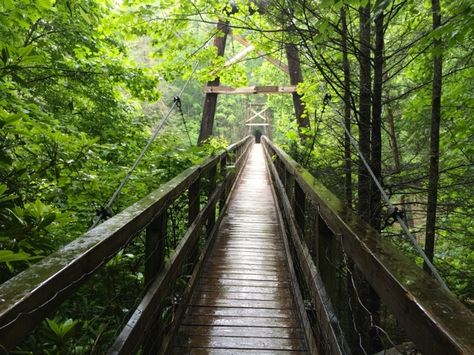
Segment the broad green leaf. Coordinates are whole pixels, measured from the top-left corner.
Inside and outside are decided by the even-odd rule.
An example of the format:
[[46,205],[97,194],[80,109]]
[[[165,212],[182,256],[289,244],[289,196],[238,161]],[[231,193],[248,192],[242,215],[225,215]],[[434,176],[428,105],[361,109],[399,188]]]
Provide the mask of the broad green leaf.
[[49,9],[54,5],[55,1],[56,0],[35,0],[35,2],[37,5],[39,9],[45,9],[43,10]]

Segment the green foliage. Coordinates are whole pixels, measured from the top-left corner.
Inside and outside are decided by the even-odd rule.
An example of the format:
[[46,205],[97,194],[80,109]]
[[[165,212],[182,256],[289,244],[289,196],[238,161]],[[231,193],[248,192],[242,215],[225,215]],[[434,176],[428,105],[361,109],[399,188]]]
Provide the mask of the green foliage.
[[[291,96],[270,95],[265,102],[272,114],[273,139],[341,197],[344,185],[343,134],[337,113],[325,106],[321,83],[328,88],[336,108],[342,111],[340,28],[340,9],[346,8],[350,22],[349,57],[355,103],[358,95],[357,7],[367,4],[368,0],[320,1],[316,2],[296,1],[285,15],[278,6],[263,13],[256,11],[256,4],[238,0],[239,12],[228,16],[223,11],[230,2],[199,0],[189,2],[138,0],[110,1],[3,0],[0,8],[0,283],[84,232],[91,224],[95,211],[103,207],[130,168],[157,123],[198,62],[197,78],[181,96],[186,124],[192,142],[196,142],[202,108],[202,85],[219,77],[222,84],[232,86],[259,85],[288,85],[288,75],[262,58],[263,53],[285,62],[285,43],[296,43],[305,49],[301,52],[305,82],[297,87],[302,96],[312,128],[298,133]],[[386,71],[383,113],[394,112],[396,136],[400,143],[401,169],[397,172],[388,128],[383,134],[383,183],[395,203],[407,201],[414,224],[411,229],[422,239],[426,206],[429,130],[431,107],[431,44],[434,39],[442,39],[444,66],[441,141],[438,235],[435,261],[452,288],[463,301],[472,305],[474,276],[472,271],[474,230],[471,219],[474,203],[472,185],[474,148],[472,123],[474,74],[469,39],[473,37],[474,6],[470,0],[462,0],[443,4],[443,27],[431,32],[430,2],[402,2],[378,0],[372,3],[372,17],[394,10],[385,34]],[[21,350],[46,354],[104,352],[138,297],[136,290],[143,288],[142,249],[133,245],[131,250],[121,252],[107,263],[100,275],[92,277],[90,289],[80,289],[77,299],[69,300],[53,319],[48,319]],[[134,172],[113,206],[114,213],[120,211],[187,168],[218,152],[249,132],[244,125],[246,104],[264,101],[257,97],[222,96],[219,101],[215,122],[215,136],[200,147],[189,145],[182,118],[175,113]],[[226,58],[219,57],[212,44],[216,35],[215,24],[220,19],[230,19],[235,26],[232,33],[245,36],[256,47],[247,60],[225,67],[226,61],[244,48],[240,43],[228,37]],[[181,231],[187,226],[183,211],[187,201],[183,199],[176,202],[169,222],[173,228],[169,250],[178,244]],[[175,305],[172,298],[162,314],[164,322],[173,317]],[[357,136],[357,107],[352,107],[353,134]],[[394,243],[415,259],[409,246],[397,239]],[[175,286],[179,294],[186,280],[180,278]],[[386,229],[384,235],[398,234],[398,229]],[[298,31],[281,31],[293,23]]]

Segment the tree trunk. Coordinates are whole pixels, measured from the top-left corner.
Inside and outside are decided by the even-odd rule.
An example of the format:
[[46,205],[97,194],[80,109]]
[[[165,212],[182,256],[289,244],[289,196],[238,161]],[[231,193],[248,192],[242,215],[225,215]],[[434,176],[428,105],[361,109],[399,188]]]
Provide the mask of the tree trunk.
[[[429,171],[428,202],[426,222],[425,252],[429,260],[433,262],[435,241],[436,223],[437,195],[438,190],[439,170],[439,136],[441,116],[442,73],[441,39],[433,39],[433,70],[432,101],[431,128],[430,137],[430,166]],[[433,31],[441,26],[441,21],[440,0],[432,0]],[[425,264],[425,270],[428,270]]]
[[[394,117],[392,107],[387,103],[387,120],[389,132],[390,145],[391,147],[394,160],[394,173],[399,173],[401,168],[401,157],[395,126],[394,121]],[[387,88],[385,92],[386,96],[386,100],[390,102],[390,94]],[[387,75],[384,75],[384,79],[386,82],[388,78]]]
[[[360,85],[359,110],[359,148],[361,153],[366,159],[370,161],[370,145],[371,101],[371,76],[370,45],[371,34],[370,25],[370,2],[367,6],[359,8],[360,30]],[[359,157],[358,176],[358,213],[364,221],[370,222],[370,177],[364,164]]]
[[[289,43],[285,46],[289,70],[290,82],[291,85],[297,85],[304,80],[303,79],[299,57],[298,49],[296,45],[291,43]],[[301,139],[305,139],[305,135],[302,133],[302,129],[310,127],[310,122],[308,117],[304,115],[304,111],[305,107],[300,95],[296,92],[292,94],[296,118],[297,121],[299,134]]]
[[[381,135],[382,111],[383,72],[384,62],[384,16],[382,11],[375,19],[375,37],[374,60],[374,80],[372,102],[372,114],[371,137],[371,167],[376,178],[381,183],[382,181],[381,165],[382,155],[382,139]],[[371,216],[370,223],[376,230],[380,231],[381,217],[381,193],[373,181],[371,181]]]
[[[205,96],[199,136],[198,140],[198,144],[200,144],[212,135],[218,94],[216,93],[207,93]],[[229,30],[228,22],[219,21],[216,28],[224,34],[219,36],[214,39],[214,44],[217,48],[218,56],[223,56],[225,51],[226,41]],[[213,81],[208,81],[208,86],[219,86],[220,82],[220,78],[216,77]]]
[[[351,130],[351,106],[350,99],[351,101],[350,82],[350,69],[348,57],[347,40],[347,32],[346,11],[343,6],[340,11],[342,26],[342,48],[343,60],[342,60],[344,76],[344,123],[347,130],[349,133]],[[352,206],[352,174],[351,151],[351,143],[348,135],[344,133],[344,142],[345,188],[345,200],[346,204],[350,209]]]

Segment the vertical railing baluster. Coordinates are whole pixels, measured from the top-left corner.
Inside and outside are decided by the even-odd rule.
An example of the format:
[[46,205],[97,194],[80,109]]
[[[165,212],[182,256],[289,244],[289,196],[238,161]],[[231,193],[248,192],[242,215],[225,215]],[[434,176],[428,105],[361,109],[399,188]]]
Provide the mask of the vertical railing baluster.
[[313,232],[311,233],[308,247],[309,247],[312,258],[316,266],[316,267],[320,268],[320,239],[319,226],[320,220],[319,211],[319,207],[318,205],[316,210],[314,218],[312,222],[312,230]]
[[295,218],[298,225],[302,233],[302,235],[304,235],[305,227],[305,194],[304,192],[297,181],[295,181],[294,186],[294,201],[295,209],[294,207]]
[[286,169],[285,170],[285,189],[290,203],[293,210],[293,212],[295,208],[294,189],[295,179],[291,172]]
[[[200,211],[200,184],[201,176],[199,176],[191,185],[188,190],[188,203],[189,207],[188,212],[188,228],[193,223]],[[191,253],[189,260],[189,265],[194,265],[198,259],[199,255],[199,242],[194,246],[194,250]]]
[[190,226],[193,222],[198,214],[200,210],[200,175],[191,185],[188,190],[188,202],[189,206],[188,215],[188,226]]
[[[148,288],[163,268],[165,263],[165,255],[167,228],[167,209],[165,209],[157,216],[156,216],[146,229],[145,242],[145,270],[144,275],[145,287]],[[148,331],[152,336],[147,338],[143,346],[143,354],[156,354],[158,351],[161,337],[162,337],[163,330],[160,326],[159,319],[156,319]]]
[[[208,194],[208,201],[209,201],[216,188],[216,180],[217,168],[217,164],[210,169],[209,174],[209,182],[207,194]],[[216,218],[216,206],[214,206],[211,211],[208,219],[206,225],[206,233],[207,237],[209,236],[215,224]]]
[[145,245],[145,276],[144,274],[145,285],[148,287],[152,282],[156,276],[162,269],[164,265],[165,255],[165,244],[167,228],[167,212],[165,208],[146,228]]
[[221,197],[219,201],[219,213],[223,210],[227,196],[227,182],[226,184],[227,178],[226,180],[227,174],[227,152],[222,158],[220,162],[220,172],[219,172],[221,176],[223,185],[223,191]]
[[337,241],[332,231],[328,227],[325,221],[318,215],[318,232],[319,236],[318,241],[319,247],[318,254],[319,264],[321,275],[327,291],[334,305],[336,303],[337,287],[337,266],[339,262],[338,257],[338,248]]

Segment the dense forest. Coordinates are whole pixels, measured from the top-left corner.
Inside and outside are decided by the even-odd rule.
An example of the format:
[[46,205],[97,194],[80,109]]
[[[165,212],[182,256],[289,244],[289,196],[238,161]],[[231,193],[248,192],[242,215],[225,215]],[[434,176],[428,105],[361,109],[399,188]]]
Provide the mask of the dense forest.
[[[202,0],[172,1],[126,0],[4,0],[0,2],[0,279],[1,283],[87,231],[106,206],[115,214],[189,167],[253,131],[244,125],[249,104],[263,104],[271,113],[273,141],[319,179],[385,237],[422,266],[423,262],[403,233],[364,165],[365,158],[376,178],[449,287],[466,306],[474,309],[474,180],[474,129],[471,121],[474,111],[474,4],[468,0],[444,1],[368,0],[312,1],[298,0],[234,1]],[[109,325],[123,322],[124,309],[103,309],[84,300],[65,305],[54,319],[48,319],[17,353],[24,353],[40,348],[46,353],[100,353],[116,330],[106,333]],[[295,114],[292,95],[219,96],[212,136],[198,144],[204,96],[202,87],[218,79],[219,84],[232,87],[297,84],[302,111]],[[140,284],[144,276],[134,266],[138,255],[132,250],[112,260],[103,276],[116,283],[127,280]],[[164,116],[169,118],[136,168],[130,170]],[[286,63],[296,59],[300,66],[299,79],[275,66],[275,62]],[[213,41],[227,32],[226,52],[220,57]],[[245,38],[254,48],[246,57],[230,60],[247,47],[236,38]],[[111,207],[106,204],[126,175],[131,175]],[[80,312],[89,306],[103,316],[92,319]],[[95,297],[110,297],[105,290],[94,289]],[[125,283],[117,288],[135,298]]]

